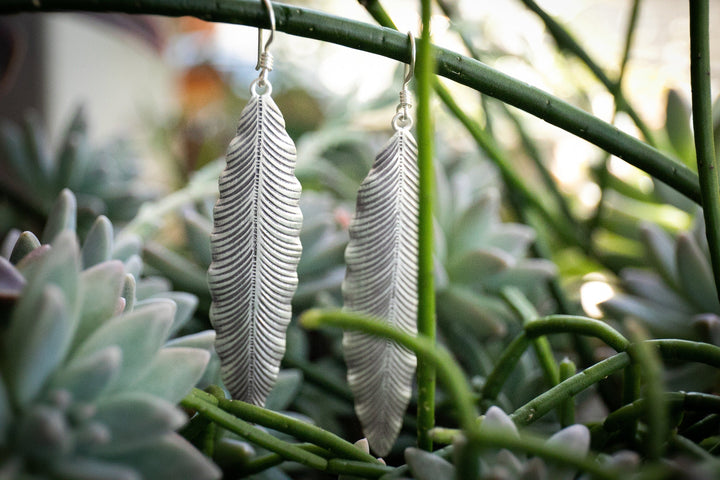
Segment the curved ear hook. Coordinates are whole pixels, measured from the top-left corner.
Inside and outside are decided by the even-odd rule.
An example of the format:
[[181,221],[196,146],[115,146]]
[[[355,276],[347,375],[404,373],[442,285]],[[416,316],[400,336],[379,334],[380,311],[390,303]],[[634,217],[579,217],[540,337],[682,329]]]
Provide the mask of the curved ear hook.
[[258,28],[258,60],[255,69],[259,71],[262,67],[261,59],[263,55],[268,53],[269,47],[273,41],[276,25],[274,11],[270,0],[262,0],[268,12],[270,27],[270,35],[263,48],[263,37],[262,28]]
[[403,88],[405,88],[414,76],[416,53],[415,39],[411,31],[408,31],[408,36],[410,44],[410,48],[411,54],[410,63],[405,65],[405,73],[404,77]]

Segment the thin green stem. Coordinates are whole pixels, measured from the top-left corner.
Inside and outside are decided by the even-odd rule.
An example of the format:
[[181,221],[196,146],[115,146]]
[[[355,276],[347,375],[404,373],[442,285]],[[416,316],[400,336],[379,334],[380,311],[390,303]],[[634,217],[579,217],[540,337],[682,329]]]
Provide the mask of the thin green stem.
[[539,419],[567,399],[572,397],[587,388],[630,364],[630,358],[628,353],[619,353],[584,370],[538,396],[516,410],[510,416],[517,425],[527,425]]
[[668,432],[668,408],[663,396],[664,384],[662,377],[663,372],[662,365],[657,351],[645,341],[645,333],[636,322],[628,322],[627,326],[635,342],[628,348],[628,352],[631,356],[633,363],[637,364],[644,380],[645,386],[643,393],[646,406],[646,415],[647,433],[645,437],[645,449],[647,457],[652,460],[657,460],[662,457]]
[[[708,413],[720,413],[720,396],[710,394],[695,392],[666,392],[662,394],[663,400],[670,408],[686,411],[698,411]],[[603,422],[602,427],[608,432],[614,432],[626,427],[631,422],[644,415],[647,410],[647,399],[641,398],[629,404],[625,405],[617,410],[609,414]]]
[[300,440],[312,443],[326,449],[338,457],[378,464],[378,460],[334,434],[318,427],[288,416],[247,403],[237,400],[231,400],[223,398],[219,398],[195,388],[192,393],[197,397],[212,403],[212,398],[216,398],[218,407],[224,411],[231,414],[240,419],[288,434]]
[[[433,253],[434,225],[433,219],[434,189],[433,141],[434,133],[430,101],[435,69],[435,64],[430,36],[431,4],[430,0],[421,0],[421,15],[422,27],[421,36],[417,46],[417,55],[415,73],[417,79],[416,86],[418,110],[417,117],[419,183],[419,215],[418,224],[419,230],[418,253],[418,315],[417,322],[418,334],[434,344],[436,338],[436,318],[434,276],[434,257]],[[432,451],[432,440],[429,434],[435,423],[435,401],[436,379],[435,365],[419,355],[417,369],[418,399],[417,411],[418,435],[418,447],[428,451]]]
[[327,473],[341,475],[345,475],[362,478],[377,478],[394,471],[394,468],[380,463],[369,463],[357,461],[341,459],[328,459]]
[[720,177],[718,160],[715,154],[711,93],[709,32],[709,0],[690,0],[690,34],[692,111],[695,145],[705,225],[716,289],[720,299]]
[[[563,402],[560,407],[560,422],[562,427],[566,427],[575,423],[575,415],[574,400],[569,398]],[[568,358],[564,358],[559,365],[560,382],[565,381],[577,373],[576,365]]]
[[716,368],[720,368],[720,347],[705,343],[686,340],[664,339],[658,340],[648,340],[647,343],[657,348],[662,358],[666,360],[679,360],[703,363],[712,366]]
[[624,97],[622,91],[617,82],[611,80],[599,65],[568,31],[553,18],[543,10],[537,4],[534,0],[521,0],[524,4],[540,18],[560,49],[571,53],[584,63],[593,74],[615,98],[615,102],[618,107],[629,115],[644,137],[647,142],[652,145],[658,145],[651,131],[635,110],[627,101]]
[[709,452],[691,440],[679,434],[675,433],[670,438],[670,444],[675,447],[691,454],[701,460],[711,462],[716,462],[717,458]]
[[444,383],[455,407],[460,425],[466,432],[471,430],[475,427],[476,410],[474,406],[472,392],[461,369],[455,362],[449,352],[423,337],[413,337],[383,322],[358,314],[343,311],[310,309],[301,315],[300,321],[306,328],[313,329],[323,326],[330,326],[359,331],[391,340],[414,352],[419,357],[425,357],[435,366],[440,378]]
[[[586,112],[543,91],[497,71],[480,62],[446,49],[434,48],[438,74],[521,109],[590,142],[630,163],[674,188],[696,202],[701,201],[697,174],[650,146]],[[204,20],[248,25],[267,28],[268,24],[267,14],[261,2],[253,0],[189,0],[182,2],[174,0],[61,0],[4,0],[0,5],[0,14],[47,11],[95,11],[174,16],[194,16]],[[276,30],[294,35],[330,42],[381,55],[404,62],[409,60],[406,35],[401,33],[303,8],[275,3]]]
[[630,343],[626,338],[614,329],[604,322],[594,319],[586,317],[569,315],[552,315],[539,318],[532,322],[525,325],[525,333],[530,338],[535,338],[542,335],[557,333],[573,333],[582,335],[595,337],[601,340],[614,349],[619,352],[625,351]]
[[[547,338],[543,335],[538,335],[532,336],[528,335],[529,340],[530,339],[547,382],[551,388],[559,383],[559,368],[554,358],[551,346]],[[538,314],[534,307],[520,290],[515,287],[506,287],[501,291],[501,295],[511,308],[522,318],[524,327],[527,327],[538,318]]]
[[217,406],[217,399],[211,395],[200,397],[193,391],[180,402],[183,407],[197,411],[201,415],[232,432],[260,446],[276,453],[288,460],[294,461],[318,470],[325,470],[328,462],[323,458],[277,438],[224,411]]

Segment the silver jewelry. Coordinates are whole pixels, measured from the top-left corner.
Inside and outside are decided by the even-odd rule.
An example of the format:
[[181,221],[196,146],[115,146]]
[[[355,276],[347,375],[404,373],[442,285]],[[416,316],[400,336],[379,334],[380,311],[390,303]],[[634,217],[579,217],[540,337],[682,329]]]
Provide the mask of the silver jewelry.
[[[408,86],[414,71],[415,47],[413,35],[409,33],[411,52],[411,63],[406,68],[398,107],[392,123],[395,133],[377,156],[368,175],[361,184],[357,198],[356,213],[350,225],[350,240],[345,253],[347,269],[343,287],[344,306],[348,310],[376,317],[412,335],[417,335],[417,277],[419,186],[419,173],[417,163],[417,144],[410,131],[413,121],[409,115]],[[343,342],[346,362],[348,367],[348,382],[355,398],[355,409],[370,445],[376,454],[383,456],[389,453],[402,425],[402,419],[411,395],[416,359],[412,352],[390,341],[356,332],[345,332]]]
[[233,398],[262,406],[276,379],[285,348],[285,333],[291,318],[291,300],[297,286],[297,267],[302,249],[299,237],[302,221],[299,205],[301,186],[295,176],[296,148],[285,129],[284,118],[271,97],[272,87],[267,77],[273,66],[269,47],[273,40],[275,28],[274,12],[269,0],[263,0],[268,11],[271,29],[268,41],[262,46],[262,29],[258,36],[258,64],[259,76],[250,86],[251,98],[242,112],[236,135],[231,142],[226,155],[227,165],[219,180],[220,196],[214,210],[214,229],[211,237],[212,261],[208,275],[213,302],[210,311],[210,320],[217,333],[215,346],[220,358],[223,382]]

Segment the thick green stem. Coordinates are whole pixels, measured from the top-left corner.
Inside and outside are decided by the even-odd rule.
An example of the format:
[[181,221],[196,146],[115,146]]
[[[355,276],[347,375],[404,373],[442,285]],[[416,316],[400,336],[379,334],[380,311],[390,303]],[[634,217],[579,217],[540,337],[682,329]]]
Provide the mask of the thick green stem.
[[513,412],[510,416],[517,425],[527,425],[539,419],[568,398],[570,398],[606,377],[625,367],[630,364],[630,358],[628,354],[623,352],[615,355],[592,366],[573,376],[549,390],[538,396]]
[[619,109],[627,113],[631,118],[643,135],[647,142],[653,145],[658,145],[651,131],[639,115],[623,96],[622,91],[617,82],[612,81],[598,64],[564,27],[538,6],[534,0],[521,0],[530,10],[537,14],[542,21],[560,49],[571,53],[584,63],[593,74],[615,98],[615,102]]
[[318,427],[282,414],[240,401],[214,397],[214,396],[201,390],[195,389],[192,393],[197,397],[212,403],[212,398],[217,398],[217,404],[219,408],[245,421],[288,434],[300,440],[312,443],[324,448],[339,457],[373,463],[379,463],[375,458],[334,434]]
[[182,406],[196,411],[201,415],[221,426],[258,445],[274,452],[289,460],[294,461],[318,470],[325,470],[328,462],[323,458],[279,439],[226,412],[217,406],[217,399],[211,395],[201,397],[192,392],[181,401]]
[[460,425],[465,431],[471,431],[475,426],[476,410],[474,406],[472,392],[461,369],[455,362],[449,352],[423,337],[413,337],[380,321],[358,314],[343,311],[311,309],[302,314],[300,321],[306,328],[313,329],[323,326],[330,326],[359,331],[391,340],[414,352],[419,357],[425,357],[434,365],[440,378],[444,383],[455,407]]
[[[696,392],[665,392],[662,396],[665,403],[671,408],[686,411],[696,411],[708,413],[720,413],[720,397],[716,395]],[[646,398],[641,398],[630,404],[624,406],[607,416],[602,425],[604,430],[611,432],[619,430],[626,427],[630,423],[644,415],[648,408]]]
[[[575,423],[575,416],[574,399],[569,398],[563,402],[560,407],[560,423],[563,428]],[[559,365],[560,381],[564,381],[575,375],[577,371],[575,364],[568,358],[566,358],[561,361]]]
[[[417,320],[418,334],[434,344],[436,337],[436,325],[433,242],[434,238],[433,206],[434,202],[433,127],[430,101],[435,68],[430,34],[431,4],[430,0],[421,0],[422,33],[417,48],[416,70],[417,118],[419,181],[419,233],[418,256],[418,316]],[[429,434],[435,423],[435,402],[436,376],[434,364],[419,355],[417,369],[418,397],[417,413],[418,433],[418,448],[432,451],[432,440]]]
[[[600,119],[545,92],[499,72],[477,61],[446,49],[434,48],[438,74],[526,111],[592,143],[623,159],[674,188],[695,201],[700,202],[700,192],[697,176],[689,169],[650,146],[608,124]],[[189,0],[182,2],[174,0],[68,0],[4,0],[0,6],[0,14],[46,11],[95,11],[174,16],[194,16],[204,20],[248,25],[267,28],[268,24],[267,14],[262,3],[254,0]],[[298,7],[275,3],[276,30],[291,34],[334,43],[377,54],[405,62],[409,60],[406,34]]]
[[580,316],[564,315],[552,315],[539,318],[525,326],[525,334],[530,338],[535,338],[542,335],[557,333],[571,333],[595,337],[601,340],[620,353],[628,348],[629,341],[618,332],[607,324],[602,321]]
[[702,203],[712,267],[717,291],[720,299],[720,175],[718,161],[715,155],[711,93],[709,33],[709,0],[690,0],[690,29],[692,114],[699,180],[702,198]]

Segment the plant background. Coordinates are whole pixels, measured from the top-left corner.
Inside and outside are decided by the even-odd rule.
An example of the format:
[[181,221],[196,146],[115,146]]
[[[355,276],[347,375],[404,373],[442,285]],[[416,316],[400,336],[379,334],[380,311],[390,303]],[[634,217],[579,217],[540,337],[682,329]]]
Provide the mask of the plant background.
[[[517,287],[541,315],[558,311],[558,300],[544,281],[557,278],[575,312],[604,318],[620,329],[627,314],[641,321],[651,336],[702,339],[717,343],[719,305],[696,298],[688,278],[709,265],[703,237],[698,232],[697,208],[627,164],[537,119],[507,109],[465,88],[450,86],[466,112],[487,128],[542,204],[560,209],[534,161],[540,159],[574,218],[585,227],[578,245],[536,227],[544,226],[515,207],[495,167],[439,102],[434,106],[438,184],[437,284],[441,341],[449,345],[479,390],[494,360],[521,328],[522,319],[507,287]],[[40,232],[62,187],[71,187],[78,200],[78,233],[83,238],[98,214],[107,215],[120,231],[142,237],[143,276],[166,278],[172,288],[198,296],[198,308],[182,334],[206,329],[209,296],[203,279],[209,261],[207,235],[219,162],[254,77],[256,31],[252,28],[209,24],[193,19],[144,19],[134,22],[125,17],[55,14],[36,21],[48,31],[41,57],[49,73],[43,85],[29,85],[6,73],[7,91],[36,88],[41,94],[28,105],[41,113],[26,120],[15,112],[6,113],[4,145],[20,144],[21,156],[38,156],[60,163],[71,136],[74,152],[101,167],[69,184],[49,175],[46,183],[25,183],[26,196],[12,194],[7,181],[0,206],[0,233],[5,238],[11,227]],[[279,34],[273,47],[277,66],[271,75],[275,96],[298,146],[298,175],[303,184],[304,250],[295,309],[340,306],[339,287],[343,273],[343,251],[357,187],[388,132],[403,67],[392,61],[340,47]],[[451,21],[438,10],[432,21],[437,44],[463,51],[458,31],[470,36],[483,61],[610,121],[613,117],[613,97],[578,60],[558,49],[537,17],[516,1],[490,6],[458,1],[462,21]],[[689,67],[686,4],[645,1],[625,76],[625,92],[656,137],[659,147],[693,166],[689,105]],[[353,442],[361,437],[344,379],[338,331],[308,332],[292,324],[282,378],[268,408],[289,411]],[[572,30],[612,78],[617,75],[630,1],[542,2],[542,6]],[[542,368],[528,352],[497,400],[508,414],[546,389]],[[666,382],[675,389],[715,390],[715,372],[668,368]],[[601,389],[578,396],[577,422],[602,420],[615,405]],[[318,1],[301,4],[368,22],[367,12],[356,2]],[[402,30],[416,28],[415,1],[388,3],[387,8]],[[414,443],[414,420],[411,413],[389,463],[402,464],[402,449]],[[87,50],[63,49],[63,35],[81,25]],[[558,361],[566,354],[580,366],[583,360],[566,338],[551,341]],[[108,55],[117,70],[98,75],[94,55]],[[452,421],[446,396],[438,398],[438,425]],[[311,474],[287,466],[266,472],[268,478]],[[548,434],[557,431],[558,419],[551,415],[533,428]],[[614,120],[620,129],[640,135],[627,115],[619,113]],[[3,22],[3,30],[17,45],[23,43],[23,31]],[[549,246],[544,260],[530,247],[535,234]],[[104,52],[93,53],[86,38],[107,38]],[[684,258],[697,259],[697,270],[683,276],[681,265]],[[600,344],[590,343],[591,358],[602,359],[609,353]],[[652,248],[659,243],[678,258],[669,262]],[[711,25],[720,18],[720,3],[711,1]],[[463,318],[473,335],[464,336],[455,319]],[[174,191],[185,201],[169,205],[167,194]],[[603,214],[593,221],[603,186]],[[463,262],[465,253],[483,261],[476,265]],[[72,124],[73,104],[85,104]],[[606,161],[610,175],[604,179],[598,167]],[[717,33],[711,29],[711,45],[718,45]],[[604,392],[617,386],[611,377]],[[18,47],[12,55],[30,55]],[[615,292],[624,292],[599,308]],[[650,266],[649,272],[626,269]],[[476,237],[476,226],[488,234]],[[97,188],[109,181],[114,189]]]

